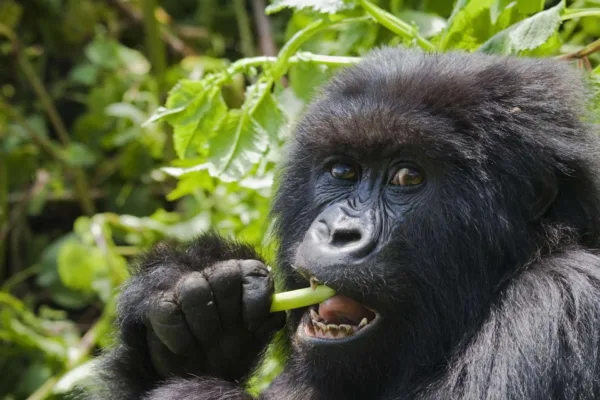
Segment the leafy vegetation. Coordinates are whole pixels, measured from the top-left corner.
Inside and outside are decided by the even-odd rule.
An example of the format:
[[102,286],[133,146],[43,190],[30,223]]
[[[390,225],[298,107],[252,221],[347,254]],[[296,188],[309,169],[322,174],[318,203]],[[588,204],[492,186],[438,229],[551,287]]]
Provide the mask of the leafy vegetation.
[[[565,2],[530,0],[274,0],[266,9],[269,19],[263,14],[263,1],[223,0],[2,0],[0,8],[0,264],[0,399],[60,398],[89,377],[91,364],[100,350],[110,344],[115,296],[135,255],[161,240],[184,241],[209,228],[239,237],[269,252],[267,211],[277,165],[294,122],[309,100],[336,70],[359,61],[368,50],[383,45],[412,47],[425,51],[461,50],[524,56],[565,58],[588,72],[590,92],[595,94],[593,117],[600,113],[600,2],[596,0]],[[256,393],[280,368],[276,358],[270,358],[252,387]]]

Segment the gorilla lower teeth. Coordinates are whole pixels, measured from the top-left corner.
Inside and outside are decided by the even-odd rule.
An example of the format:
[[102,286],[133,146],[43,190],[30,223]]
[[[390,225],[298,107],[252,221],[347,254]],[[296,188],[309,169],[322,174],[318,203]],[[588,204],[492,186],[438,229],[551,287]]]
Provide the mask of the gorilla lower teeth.
[[307,331],[312,336],[327,338],[341,338],[349,336],[357,332],[368,324],[367,318],[364,318],[359,325],[339,324],[341,325],[331,324],[326,324],[323,319],[313,310],[311,310],[311,327]]

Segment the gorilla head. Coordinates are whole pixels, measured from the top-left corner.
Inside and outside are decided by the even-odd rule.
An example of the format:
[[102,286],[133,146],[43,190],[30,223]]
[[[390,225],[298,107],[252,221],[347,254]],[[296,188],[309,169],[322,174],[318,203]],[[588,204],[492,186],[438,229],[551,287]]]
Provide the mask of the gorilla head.
[[292,363],[305,366],[306,374],[326,387],[335,380],[328,374],[343,375],[350,391],[358,394],[368,384],[385,385],[383,376],[399,381],[428,375],[453,354],[452,350],[483,322],[502,299],[497,296],[515,273],[540,257],[568,243],[597,244],[600,212],[598,201],[596,138],[581,122],[578,77],[567,67],[534,60],[517,60],[478,55],[432,55],[389,49],[375,51],[368,60],[339,74],[322,92],[298,124],[284,169],[274,209],[280,240],[280,275],[288,288],[304,287],[311,276],[337,290],[338,295],[317,307],[293,311],[288,325],[294,348]]

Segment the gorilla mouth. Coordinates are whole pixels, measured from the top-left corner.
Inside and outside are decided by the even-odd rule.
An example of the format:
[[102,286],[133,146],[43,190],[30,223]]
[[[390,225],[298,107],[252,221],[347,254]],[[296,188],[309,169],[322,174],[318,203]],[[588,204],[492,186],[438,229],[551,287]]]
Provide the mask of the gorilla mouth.
[[302,319],[298,332],[309,338],[328,339],[336,340],[343,339],[356,335],[367,329],[378,321],[378,314],[360,303],[348,297],[340,295],[336,295],[326,300],[317,306],[313,306],[309,308]]

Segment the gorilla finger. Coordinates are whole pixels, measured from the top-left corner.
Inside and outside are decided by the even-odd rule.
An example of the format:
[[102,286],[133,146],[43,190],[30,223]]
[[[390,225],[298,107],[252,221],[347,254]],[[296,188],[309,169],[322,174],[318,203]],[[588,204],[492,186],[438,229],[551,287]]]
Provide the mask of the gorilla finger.
[[216,303],[220,319],[222,330],[230,330],[241,325],[240,305],[241,301],[241,285],[242,281],[239,260],[228,260],[216,264],[211,268],[204,272],[212,291],[213,297]]
[[152,365],[161,378],[166,379],[175,376],[181,376],[190,371],[198,370],[198,366],[204,361],[202,352],[198,352],[194,357],[189,357],[173,354],[169,348],[163,343],[153,331],[148,330],[146,336]]
[[204,343],[209,341],[219,333],[221,328],[219,316],[213,296],[210,285],[201,272],[193,272],[184,277],[178,286],[179,294],[179,303],[185,317],[186,322],[197,339]]
[[254,260],[245,260],[240,262],[240,266],[242,274],[242,285],[243,289],[242,296],[242,309],[244,322],[250,331],[256,330],[270,314],[270,306],[274,289],[273,279],[266,267],[262,262]]
[[190,330],[187,325],[181,309],[175,302],[175,295],[169,292],[165,294],[159,299],[152,304],[148,312],[148,316],[152,329],[161,341],[175,354],[183,354],[191,349],[195,347],[196,342]]

